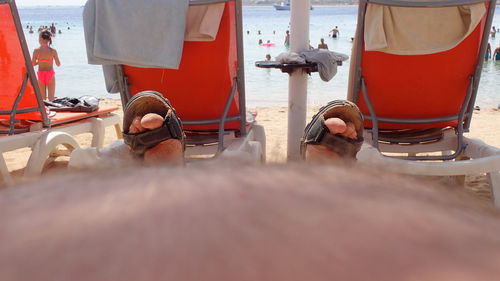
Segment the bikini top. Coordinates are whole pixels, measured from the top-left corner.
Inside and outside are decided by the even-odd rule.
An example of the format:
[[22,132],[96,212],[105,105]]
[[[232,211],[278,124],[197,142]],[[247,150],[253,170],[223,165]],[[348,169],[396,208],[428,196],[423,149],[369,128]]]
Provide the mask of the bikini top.
[[41,59],[37,58],[36,60],[39,62],[49,62],[49,63],[53,61],[53,57],[52,59]]

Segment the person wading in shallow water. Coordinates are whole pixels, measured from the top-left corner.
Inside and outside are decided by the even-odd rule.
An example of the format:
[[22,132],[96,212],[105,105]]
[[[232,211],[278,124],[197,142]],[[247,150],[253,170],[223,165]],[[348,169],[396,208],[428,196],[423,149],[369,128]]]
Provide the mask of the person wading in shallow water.
[[320,40],[320,44],[318,44],[318,49],[324,49],[328,50],[328,46],[325,42],[324,44],[324,40],[322,37]]

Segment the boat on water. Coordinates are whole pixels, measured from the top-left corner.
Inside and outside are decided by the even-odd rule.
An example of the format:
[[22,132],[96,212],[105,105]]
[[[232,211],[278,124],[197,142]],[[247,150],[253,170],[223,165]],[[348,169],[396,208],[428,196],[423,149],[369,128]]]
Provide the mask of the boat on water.
[[[275,9],[279,11],[280,10],[290,10],[291,5],[290,4],[290,0],[286,0],[288,1],[279,2],[281,3],[277,5],[273,5]],[[310,10],[313,10],[313,8],[311,5]]]

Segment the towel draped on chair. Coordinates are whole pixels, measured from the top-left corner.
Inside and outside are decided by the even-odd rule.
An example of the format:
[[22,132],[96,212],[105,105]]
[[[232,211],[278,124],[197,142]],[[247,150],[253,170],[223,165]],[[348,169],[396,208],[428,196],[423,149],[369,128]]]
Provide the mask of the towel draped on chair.
[[368,51],[379,51],[392,54],[401,55],[416,55],[429,54],[446,51],[455,47],[475,29],[483,17],[486,11],[484,3],[450,7],[424,8],[394,7],[375,4],[367,4],[364,28],[365,30],[364,35],[365,49]]

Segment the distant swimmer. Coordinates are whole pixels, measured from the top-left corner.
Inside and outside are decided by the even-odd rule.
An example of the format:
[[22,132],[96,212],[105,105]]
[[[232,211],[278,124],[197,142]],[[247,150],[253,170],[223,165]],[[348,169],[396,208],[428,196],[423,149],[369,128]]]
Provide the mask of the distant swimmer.
[[29,32],[31,34],[33,34],[34,33],[33,28],[31,25]]
[[497,47],[494,52],[493,57],[494,60],[496,61],[500,61],[500,47]]
[[491,57],[491,46],[489,42],[487,45],[487,48],[485,54],[485,60],[489,60]]
[[322,37],[320,40],[320,45],[319,43],[317,48],[320,49],[324,49],[328,50],[328,46],[325,42],[324,44],[324,40]]
[[247,35],[251,34],[249,33],[251,32],[247,30]]
[[259,29],[258,31],[258,35],[261,35],[261,31]]
[[264,44],[263,43],[262,39],[259,39],[258,44],[260,45]]
[[58,33],[58,34],[62,34],[62,32],[59,28]]
[[271,55],[270,54],[266,54],[265,59],[266,57],[266,61],[271,61]]
[[491,31],[490,32],[491,37],[494,38],[495,38],[496,32],[496,30],[494,26],[493,26]]
[[330,36],[333,38],[338,38],[340,33],[339,34],[338,26],[334,26],[336,27],[329,32],[329,33],[333,34]]
[[290,47],[290,34],[288,29],[286,32],[285,41],[284,39],[284,44],[287,49]]
[[276,33],[275,29],[274,31],[273,29],[273,35],[277,34]]

